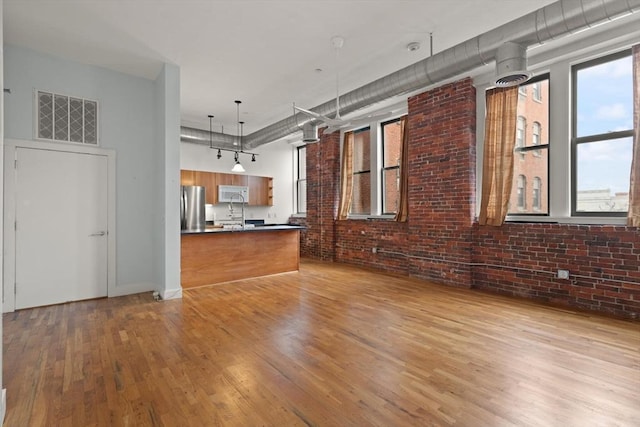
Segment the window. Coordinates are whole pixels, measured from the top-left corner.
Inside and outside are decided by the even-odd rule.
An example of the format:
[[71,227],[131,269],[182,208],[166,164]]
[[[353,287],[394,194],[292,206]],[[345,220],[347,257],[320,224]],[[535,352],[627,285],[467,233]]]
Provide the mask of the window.
[[[533,124],[532,131],[532,145],[535,146],[539,146],[541,142],[540,141],[541,125],[539,122],[535,121]],[[539,150],[534,150],[533,153],[534,156],[539,157],[541,154]]]
[[525,153],[521,149],[525,147],[526,131],[526,120],[523,116],[519,115],[517,119],[516,139],[515,150],[519,153],[520,159],[524,159]]
[[386,218],[394,216],[398,209],[400,193],[399,189],[402,139],[403,117],[388,118],[382,119],[372,119],[367,127],[351,131],[353,136],[352,169],[353,186],[352,190],[349,217],[355,219],[364,217],[368,218],[382,216]]
[[306,168],[306,146],[302,146],[297,148],[297,168],[296,191],[297,209],[297,213],[301,214],[306,213],[307,203],[307,191]]
[[626,216],[629,200],[629,179],[631,168],[633,124],[633,91],[631,54],[628,50],[574,66],[572,70],[573,84],[572,157],[572,215],[581,216]]
[[37,91],[36,96],[37,107],[36,112],[36,134],[38,139],[56,141],[81,143],[94,145],[98,145],[98,128],[97,124],[98,102],[64,95],[40,91]]
[[527,94],[527,89],[525,85],[520,85],[518,89],[520,97],[521,96],[526,96]]
[[534,101],[541,102],[542,100],[541,82],[534,82],[532,85],[532,89],[533,97]]
[[382,199],[383,213],[386,214],[396,213],[398,208],[399,194],[400,165],[402,140],[401,128],[401,119],[399,118],[392,121],[386,122],[381,124],[382,133],[382,165]]
[[[548,138],[549,130],[549,107],[548,103],[549,81],[549,74],[538,76],[525,86],[532,86],[537,87],[544,102],[539,102],[531,97],[518,99],[517,113],[518,115],[516,133],[516,151],[520,156],[520,161],[514,161],[514,181],[510,198],[510,208],[509,215],[548,215],[548,198],[541,198],[543,194],[547,197],[549,180],[548,160],[549,144]],[[527,206],[526,193],[526,185],[528,181],[532,187],[533,194],[531,206]],[[527,146],[526,141],[530,137],[531,145]],[[532,123],[529,130],[526,125],[527,122]],[[525,156],[526,152],[531,152],[531,156]]]
[[359,130],[353,132],[354,136],[353,149],[353,187],[351,209],[352,214],[371,214],[371,155],[370,130],[367,126],[367,128]]
[[517,206],[519,210],[524,210],[526,207],[526,177],[523,175],[519,175],[517,179]]
[[540,193],[541,187],[541,179],[538,177],[534,177],[533,184],[533,192],[532,196],[533,209],[537,211],[541,209],[541,197]]

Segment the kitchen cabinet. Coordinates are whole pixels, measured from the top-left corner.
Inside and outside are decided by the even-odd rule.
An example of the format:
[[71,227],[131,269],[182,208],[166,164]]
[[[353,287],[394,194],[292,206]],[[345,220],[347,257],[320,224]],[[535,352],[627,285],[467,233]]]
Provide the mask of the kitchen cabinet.
[[247,204],[251,206],[273,206],[273,178],[247,175],[234,174],[189,170],[181,170],[181,185],[197,185],[205,187],[205,193],[206,203],[214,204],[218,204],[218,186],[223,185],[230,185],[245,186],[249,187],[249,199]]
[[200,171],[194,171],[195,175],[195,185],[201,186],[205,187],[205,203],[209,204],[213,204],[217,203],[217,174],[208,172]]
[[181,185],[196,185],[195,182],[195,171],[191,170],[181,170]]
[[272,204],[271,190],[272,184],[272,178],[253,176],[248,176],[249,196],[249,205],[256,205],[271,206]]

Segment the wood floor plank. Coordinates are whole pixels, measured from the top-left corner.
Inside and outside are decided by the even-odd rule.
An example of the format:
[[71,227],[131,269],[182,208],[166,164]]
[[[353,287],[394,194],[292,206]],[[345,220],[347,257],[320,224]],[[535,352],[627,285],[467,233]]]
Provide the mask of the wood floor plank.
[[640,324],[461,289],[448,288],[421,281],[343,265],[304,260],[298,272],[185,290],[182,300],[156,302],[146,294],[28,309],[4,315],[4,379],[7,390],[6,426],[507,426],[640,426]]

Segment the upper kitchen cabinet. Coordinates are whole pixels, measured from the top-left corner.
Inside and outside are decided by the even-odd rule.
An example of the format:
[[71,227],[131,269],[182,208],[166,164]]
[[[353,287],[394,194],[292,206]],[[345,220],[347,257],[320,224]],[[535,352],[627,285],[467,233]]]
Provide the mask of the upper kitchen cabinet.
[[272,186],[273,180],[272,178],[253,176],[248,176],[249,198],[249,205],[273,206],[272,193]]
[[195,185],[201,186],[205,187],[205,200],[207,204],[213,204],[217,203],[217,174],[208,172],[198,171],[194,171],[195,175]]
[[195,175],[196,171],[190,170],[181,170],[181,185],[196,185],[195,180]]
[[245,186],[249,188],[249,199],[246,204],[253,206],[273,206],[273,178],[234,174],[188,170],[181,170],[181,185],[196,185],[205,187],[205,193],[206,203],[211,204],[218,204],[218,187],[221,185],[226,185]]

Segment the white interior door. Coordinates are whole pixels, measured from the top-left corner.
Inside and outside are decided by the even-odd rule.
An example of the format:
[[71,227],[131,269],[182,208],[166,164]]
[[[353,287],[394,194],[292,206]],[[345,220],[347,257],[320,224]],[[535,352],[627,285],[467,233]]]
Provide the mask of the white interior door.
[[107,191],[108,181],[107,156],[99,155],[26,148],[18,148],[16,155],[16,256],[15,309],[107,296],[107,267],[108,245],[107,236],[108,204]]

